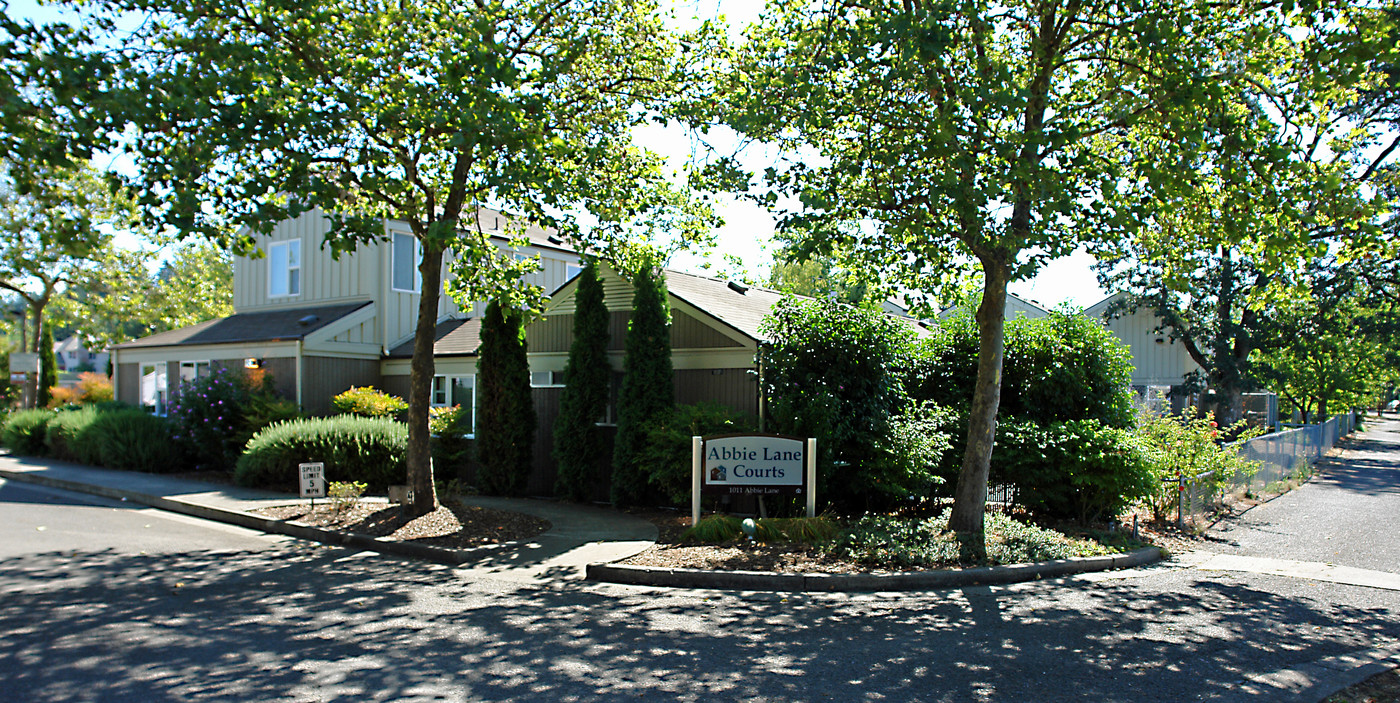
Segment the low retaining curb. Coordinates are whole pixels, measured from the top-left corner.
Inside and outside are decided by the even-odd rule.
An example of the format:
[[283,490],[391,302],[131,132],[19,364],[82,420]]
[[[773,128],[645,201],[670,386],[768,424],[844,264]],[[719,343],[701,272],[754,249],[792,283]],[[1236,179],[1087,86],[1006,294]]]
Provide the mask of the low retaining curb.
[[338,532],[296,522],[280,520],[242,511],[222,508],[115,488],[60,479],[28,472],[0,470],[0,477],[7,479],[141,504],[160,509],[270,533],[286,535],[306,540],[422,559],[452,565],[478,561],[527,543],[519,540],[466,549],[453,549],[386,539],[362,534]]
[[889,573],[837,574],[796,574],[744,571],[726,571],[605,564],[595,564],[587,566],[587,579],[597,581],[637,585],[735,590],[802,592],[924,590],[982,585],[999,585],[1062,577],[1081,573],[1135,567],[1153,563],[1162,558],[1161,549],[1150,547],[1128,553],[1091,557],[1082,557],[1036,563],[949,570]]

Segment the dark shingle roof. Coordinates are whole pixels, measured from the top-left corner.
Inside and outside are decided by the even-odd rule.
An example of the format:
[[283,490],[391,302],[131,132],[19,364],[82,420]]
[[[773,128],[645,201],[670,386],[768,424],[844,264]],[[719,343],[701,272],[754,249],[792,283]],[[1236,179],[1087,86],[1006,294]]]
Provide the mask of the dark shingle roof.
[[[480,346],[481,318],[467,318],[469,319],[448,320],[438,324],[435,331],[434,356],[474,356]],[[388,358],[412,358],[414,342],[410,340],[396,347],[389,353]]]
[[[733,328],[758,341],[768,341],[768,337],[760,332],[761,324],[778,302],[788,295],[764,288],[744,286],[720,279],[710,278],[667,269],[665,273],[668,291],[672,295],[683,300]],[[911,318],[891,314],[890,317],[907,325],[922,337],[929,334],[927,329]],[[807,296],[790,296],[800,298]]]
[[242,313],[152,335],[114,346],[118,349],[126,349],[169,346],[284,341],[300,339],[371,303],[359,302],[340,305],[297,308],[251,313]]

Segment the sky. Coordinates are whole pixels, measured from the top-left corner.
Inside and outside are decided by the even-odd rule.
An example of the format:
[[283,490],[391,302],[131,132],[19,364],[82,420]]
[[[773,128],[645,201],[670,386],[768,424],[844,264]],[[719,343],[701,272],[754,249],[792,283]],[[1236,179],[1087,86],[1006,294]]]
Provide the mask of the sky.
[[[717,245],[707,256],[685,253],[678,254],[670,263],[672,268],[704,275],[715,275],[715,269],[723,267],[721,253],[737,257],[750,277],[763,281],[772,264],[771,247],[775,224],[774,217],[761,206],[729,196],[719,196],[713,202],[725,225],[715,231]],[[1065,304],[1081,308],[1095,304],[1108,295],[1098,284],[1092,269],[1093,256],[1081,251],[1049,263],[1035,278],[1011,284],[1009,292],[1050,309]],[[680,29],[691,28],[702,19],[713,19],[723,15],[730,25],[732,39],[738,40],[743,27],[757,18],[763,7],[761,0],[671,0],[675,26]],[[682,128],[648,126],[634,133],[638,143],[667,157],[672,166],[678,168],[692,153],[692,137]],[[47,21],[57,17],[52,8],[39,5],[35,0],[11,0],[6,11],[11,17]],[[756,152],[744,156],[745,165],[758,170],[764,166],[763,159],[773,155]],[[127,246],[135,246],[136,239],[130,237]]]

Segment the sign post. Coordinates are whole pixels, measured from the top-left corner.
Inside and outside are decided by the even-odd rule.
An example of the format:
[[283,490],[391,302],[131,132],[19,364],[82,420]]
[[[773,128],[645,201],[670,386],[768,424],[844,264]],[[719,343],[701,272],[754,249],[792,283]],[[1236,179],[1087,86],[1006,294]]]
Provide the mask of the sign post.
[[701,494],[739,495],[796,495],[805,497],[807,516],[815,517],[815,439],[766,434],[724,435],[693,438],[692,479],[692,524],[699,524]]
[[310,505],[314,509],[314,497],[326,497],[326,487],[324,475],[324,462],[316,462],[299,464],[300,478],[300,497],[311,498]]

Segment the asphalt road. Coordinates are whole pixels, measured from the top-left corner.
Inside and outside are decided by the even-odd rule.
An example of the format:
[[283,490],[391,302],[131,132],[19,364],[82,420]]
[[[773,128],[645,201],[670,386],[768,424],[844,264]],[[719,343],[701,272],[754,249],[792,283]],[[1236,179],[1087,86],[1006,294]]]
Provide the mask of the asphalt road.
[[[499,700],[1174,701],[1236,699],[1243,679],[1400,639],[1400,592],[1273,575],[1170,567],[1006,587],[982,587],[909,594],[746,594],[597,585],[561,579],[543,586],[503,581],[485,573],[320,546],[64,493],[5,483],[0,495],[0,701],[253,701]],[[1253,550],[1245,532],[1278,533],[1284,521],[1263,508],[1252,510],[1225,549]],[[1397,572],[1357,550],[1354,565]],[[1313,542],[1302,541],[1293,559],[1312,554]],[[1276,557],[1281,541],[1260,540]],[[1400,497],[1389,492],[1394,518]]]

